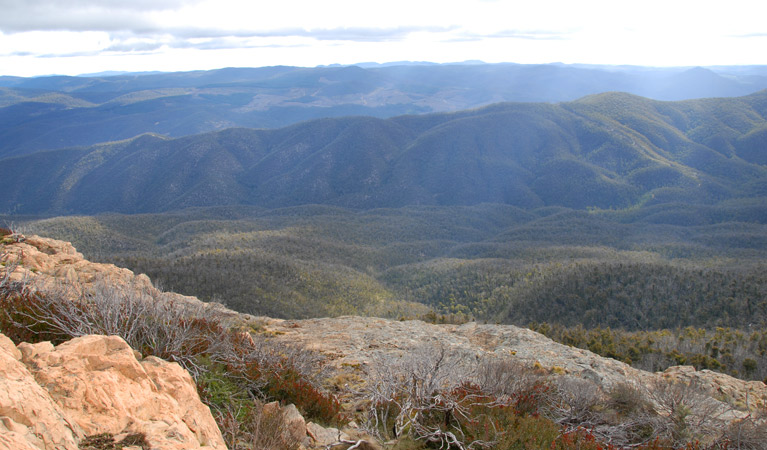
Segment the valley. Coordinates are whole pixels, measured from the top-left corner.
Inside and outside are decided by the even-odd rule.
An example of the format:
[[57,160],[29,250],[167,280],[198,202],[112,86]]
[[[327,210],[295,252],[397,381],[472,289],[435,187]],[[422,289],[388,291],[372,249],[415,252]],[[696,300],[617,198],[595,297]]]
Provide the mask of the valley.
[[[546,208],[527,211],[506,205],[488,204],[458,207],[412,207],[358,211],[320,205],[269,210],[251,207],[200,208],[163,214],[72,216],[34,221],[25,226],[30,232],[71,241],[92,260],[113,263],[147,275],[161,288],[224,304],[240,312],[288,319],[348,315],[358,315],[454,322],[473,320],[529,326],[543,331],[552,325],[551,336],[596,349],[598,345],[585,336],[585,330],[607,330],[616,343],[621,339],[640,341],[664,329],[741,329],[745,338],[713,359],[719,360],[739,347],[738,358],[701,363],[744,376],[742,364],[746,357],[758,361],[758,369],[748,370],[748,378],[762,379],[767,373],[760,350],[767,318],[764,248],[765,224],[728,220],[727,209],[709,208],[709,217],[721,217],[720,222],[683,225],[642,220],[626,223],[624,215],[610,211],[593,212]],[[604,349],[631,361],[627,353],[632,346],[633,363],[659,370],[702,353],[711,357],[703,342],[684,359],[669,357],[676,346],[663,349],[659,362],[655,350],[635,343],[622,343],[623,348]]]
[[[596,350],[604,346],[583,330],[608,330],[609,339],[640,342],[659,330],[734,328],[750,336],[767,325],[767,285],[764,256],[767,245],[767,167],[763,156],[767,124],[767,90],[743,97],[662,102],[622,93],[598,94],[563,103],[502,103],[465,111],[380,118],[364,117],[325,118],[269,130],[236,128],[177,138],[148,134],[127,140],[86,147],[42,151],[3,159],[0,172],[7,185],[0,200],[5,222],[16,222],[33,233],[71,241],[92,260],[114,263],[148,275],[163,288],[223,304],[240,312],[283,318],[357,315],[459,322],[470,320],[531,326],[561,340]],[[695,347],[686,356],[673,354],[674,346],[606,346],[601,353],[657,370],[684,360],[758,380],[767,377],[767,358],[743,338],[725,353]],[[744,372],[743,360],[757,361]],[[703,334],[701,346],[712,339]]]

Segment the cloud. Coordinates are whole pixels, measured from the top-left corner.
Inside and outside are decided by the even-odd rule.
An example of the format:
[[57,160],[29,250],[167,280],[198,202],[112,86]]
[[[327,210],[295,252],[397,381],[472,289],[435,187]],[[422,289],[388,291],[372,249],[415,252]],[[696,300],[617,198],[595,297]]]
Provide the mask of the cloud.
[[25,0],[0,0],[0,30],[4,33],[14,33],[32,31],[102,31],[131,30],[138,33],[162,28],[151,19],[151,12],[174,10],[194,2],[179,0]]
[[[170,35],[177,38],[258,37],[306,37],[321,40],[360,41],[386,41],[399,40],[414,32],[439,32],[452,28],[432,26],[358,26],[344,27],[338,26],[324,27],[316,22],[313,27],[307,23],[293,27],[268,23],[262,19],[259,23],[253,23],[252,27],[242,25],[241,16],[249,14],[245,10],[237,17],[237,11],[225,10],[208,20],[193,14],[195,4],[205,3],[201,0],[0,0],[0,32],[7,34],[37,31],[66,31],[71,32],[98,31],[111,33],[124,32],[139,36],[156,37],[162,35]],[[278,16],[285,16],[286,11],[280,10]],[[235,20],[226,20],[230,16]]]
[[166,29],[154,36],[138,36],[122,33],[111,34],[112,43],[103,50],[107,52],[148,52],[168,48],[210,50],[274,47],[294,47],[295,44],[285,45],[270,40],[276,38],[290,39],[295,38],[320,41],[388,42],[405,40],[409,34],[420,32],[448,32],[456,27],[394,27],[392,28],[336,28],[316,29],[290,28],[270,30],[223,30],[199,28]]
[[24,51],[14,51],[16,52],[4,53],[0,54],[0,56],[7,56],[20,57],[35,56],[33,53]]
[[[91,32],[101,35],[100,39],[91,38],[84,45],[82,32],[61,31],[31,32],[35,34],[34,41],[48,41],[48,45],[39,44],[34,50],[26,49],[28,54],[43,57],[53,57],[58,55],[64,57],[95,55],[99,52],[115,54],[127,54],[160,52],[164,49],[183,49],[216,50],[277,47],[294,47],[298,45],[309,45],[313,42],[357,42],[364,43],[387,42],[403,42],[413,33],[450,33],[458,27],[401,27],[379,28],[345,27],[309,29],[299,28],[291,28],[252,30],[234,30],[194,27],[184,27],[160,29],[145,28],[140,34],[135,30],[124,30],[119,27],[103,26],[109,31]],[[64,43],[68,36],[72,38],[72,46]],[[24,34],[17,34],[17,41],[24,41]],[[83,48],[72,48],[81,44]]]
[[462,33],[456,40],[468,41],[469,40],[477,40],[492,39],[496,38],[501,39],[515,39],[538,40],[567,40],[571,33],[554,31],[534,30],[501,30],[490,33]]
[[412,33],[443,33],[457,29],[457,26],[445,27],[428,26],[388,27],[345,27],[323,28],[305,28],[295,27],[268,29],[230,29],[187,26],[183,27],[169,27],[152,31],[146,30],[145,34],[158,38],[163,35],[181,39],[230,38],[290,38],[295,37],[321,40],[354,41],[371,42],[398,41],[406,38]]
[[444,27],[426,26],[411,26],[409,27],[375,28],[363,28],[359,27],[345,28],[322,29],[306,31],[300,34],[295,35],[314,38],[318,40],[337,40],[342,41],[346,40],[371,42],[390,41],[396,41],[401,40],[414,33],[442,33],[451,31],[457,29],[457,26]]
[[142,41],[138,42],[132,41],[127,41],[123,42],[116,42],[103,49],[104,52],[114,52],[118,53],[135,52],[139,52],[143,53],[157,51],[164,47],[165,43],[154,41]]
[[755,33],[737,34],[732,34],[727,37],[740,38],[763,38],[767,37],[767,33],[763,32],[753,32]]
[[[253,15],[253,10],[238,11],[233,3],[226,3],[219,9],[210,10],[211,2],[204,0],[0,0],[0,35],[16,35],[20,47],[27,47],[23,42],[31,32],[38,43],[34,49],[19,47],[15,50],[44,57],[81,55],[102,52],[116,54],[159,52],[164,48],[214,50],[270,47],[288,45],[287,41],[400,42],[413,33],[443,33],[455,30],[455,26],[418,25],[406,26],[328,26],[320,21],[299,22],[294,26],[271,22],[262,14],[254,17],[253,23],[241,18]],[[85,32],[103,34],[87,43],[73,36]],[[63,44],[62,33],[71,35],[65,41],[83,43],[82,48],[67,47]],[[285,7],[262,9],[285,19]],[[277,42],[265,42],[274,38]]]
[[166,45],[167,48],[176,49],[214,50],[250,49],[261,48],[288,48],[305,47],[308,45],[292,44],[282,44],[266,41],[268,43],[258,43],[241,39],[220,38],[206,40],[199,42],[194,42],[187,40],[176,40]]

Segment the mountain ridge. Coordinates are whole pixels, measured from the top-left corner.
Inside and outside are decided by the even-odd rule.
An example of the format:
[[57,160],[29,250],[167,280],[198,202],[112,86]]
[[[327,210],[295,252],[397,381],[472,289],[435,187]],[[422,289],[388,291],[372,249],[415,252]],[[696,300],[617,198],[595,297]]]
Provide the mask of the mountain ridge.
[[172,139],[151,134],[115,143],[46,152],[3,159],[0,173],[7,182],[6,194],[0,201],[0,211],[19,214],[124,213],[155,212],[199,206],[248,204],[271,208],[314,203],[364,209],[410,205],[467,205],[481,203],[503,203],[526,208],[546,206],[619,209],[678,201],[693,204],[712,204],[726,200],[764,195],[759,189],[767,178],[762,145],[767,135],[767,90],[741,98],[659,102],[624,93],[604,93],[565,103],[502,103],[465,111],[384,119],[368,117],[324,118],[274,130],[237,128]]
[[746,95],[767,87],[767,71],[764,67],[666,68],[620,67],[552,64],[544,65],[492,64],[424,65],[415,64],[374,67],[347,66],[307,68],[283,66],[255,68],[230,68],[206,71],[85,77],[56,76],[31,78],[0,77],[0,156],[26,154],[41,150],[93,144],[129,138],[149,131],[176,137],[233,127],[279,128],[310,119],[362,115],[386,118],[400,115],[455,111],[508,101],[537,102],[572,101],[585,95],[608,91],[623,91],[662,100]]

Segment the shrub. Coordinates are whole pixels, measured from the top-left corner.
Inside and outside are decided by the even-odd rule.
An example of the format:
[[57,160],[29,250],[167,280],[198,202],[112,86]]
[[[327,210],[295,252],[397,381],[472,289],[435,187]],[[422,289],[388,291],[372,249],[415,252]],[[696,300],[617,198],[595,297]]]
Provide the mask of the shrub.
[[474,355],[456,353],[439,344],[422,346],[399,359],[383,358],[372,365],[366,392],[371,405],[368,412],[366,426],[371,433],[383,440],[408,438],[432,446],[442,448],[473,449],[494,447],[520,417],[538,417],[549,387],[534,373],[508,361],[488,360],[477,361]]
[[[78,336],[93,334],[119,335],[143,355],[153,355],[179,363],[194,376],[203,401],[213,409],[222,429],[235,423],[238,429],[232,448],[239,448],[240,442],[251,442],[250,448],[292,448],[293,444],[282,441],[272,447],[260,444],[273,427],[254,405],[256,400],[274,400],[293,403],[310,419],[323,423],[339,424],[345,420],[340,414],[341,407],[336,398],[320,390],[318,368],[323,365],[313,353],[284,347],[275,348],[266,342],[227,327],[211,307],[167,300],[156,290],[141,289],[136,286],[119,286],[106,282],[97,282],[85,293],[78,295],[61,287],[40,292],[27,284],[12,282],[6,270],[0,280],[0,330],[16,342],[38,342],[47,340],[57,344]],[[249,435],[257,432],[260,437]]]
[[45,307],[48,303],[41,294],[34,293],[25,287],[20,286],[16,288],[12,287],[0,295],[0,330],[16,344],[23,342],[35,343],[45,341],[50,341],[56,344],[69,340],[69,336],[60,332],[46,323],[35,320],[36,312]]
[[705,394],[702,388],[694,382],[690,383],[679,381],[658,379],[646,386],[646,395],[653,404],[658,416],[655,425],[657,435],[662,439],[677,447],[682,447],[699,441],[709,443],[716,440],[726,428],[726,416],[732,411],[729,407],[717,401]]
[[615,384],[608,392],[607,406],[622,416],[628,416],[634,413],[648,410],[649,406],[642,392],[637,386],[626,382]]
[[138,447],[142,449],[149,449],[150,447],[143,433],[133,433],[126,435],[121,441],[116,442],[113,435],[109,433],[103,433],[85,437],[79,444],[80,450],[121,450],[125,447]]
[[345,421],[341,414],[341,404],[335,397],[327,395],[320,391],[299,372],[291,367],[277,367],[276,370],[269,371],[266,377],[266,384],[263,389],[264,393],[271,398],[275,398],[287,403],[292,403],[305,415],[319,422],[327,424],[336,424]]
[[298,449],[301,443],[292,438],[281,415],[277,413],[269,413],[265,410],[263,402],[257,401],[247,402],[230,402],[219,405],[212,405],[211,409],[227,446],[231,450],[249,449],[268,450],[291,450]]
[[760,450],[764,449],[767,442],[767,423],[764,417],[755,417],[751,415],[730,424],[727,428],[717,444],[722,448],[749,450]]
[[560,434],[560,427],[553,422],[541,417],[531,416],[513,417],[505,428],[505,432],[498,443],[497,448],[513,450],[551,450],[552,445]]

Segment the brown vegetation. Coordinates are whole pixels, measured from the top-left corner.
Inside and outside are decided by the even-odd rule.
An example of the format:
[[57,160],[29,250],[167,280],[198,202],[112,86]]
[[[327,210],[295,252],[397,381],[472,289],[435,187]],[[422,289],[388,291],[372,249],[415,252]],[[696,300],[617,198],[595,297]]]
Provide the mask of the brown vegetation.
[[293,403],[308,417],[323,423],[335,423],[341,420],[339,403],[330,395],[322,391],[317,377],[321,362],[310,353],[296,348],[274,347],[266,341],[228,327],[214,311],[204,305],[170,302],[158,297],[156,291],[142,289],[138,286],[116,286],[106,281],[96,283],[84,294],[75,298],[62,287],[38,292],[31,283],[11,280],[12,266],[6,266],[0,278],[0,330],[15,342],[38,342],[46,340],[59,343],[75,337],[96,334],[119,335],[144,356],[151,355],[179,363],[195,377],[202,400],[210,406],[231,448],[293,448],[299,442],[288,442],[274,435],[281,422],[281,418],[264,415],[261,406],[264,401],[274,399]]
[[[351,418],[365,418],[363,428],[382,441],[396,441],[397,448],[514,449],[709,448],[757,448],[766,426],[761,404],[740,406],[717,399],[693,378],[674,378],[647,384],[647,378],[630,379],[628,370],[613,363],[598,369],[597,358],[573,349],[580,361],[564,367],[527,366],[504,345],[527,345],[536,334],[526,330],[467,324],[463,326],[442,325],[453,330],[453,341],[434,340],[436,326],[418,322],[385,324],[402,330],[421,329],[421,345],[399,353],[373,352],[377,357],[365,368],[365,379],[352,387],[360,390],[364,401],[355,403],[357,410],[344,412],[340,401],[323,389],[323,358],[302,348],[301,340],[266,339],[275,329],[270,325],[256,334],[232,325],[248,323],[234,320],[218,307],[166,296],[147,284],[113,283],[97,277],[81,289],[71,290],[49,283],[41,290],[33,282],[12,276],[16,264],[7,257],[0,278],[0,328],[16,341],[45,339],[57,342],[76,336],[95,333],[111,333],[123,336],[138,352],[178,362],[195,376],[201,397],[209,405],[230,448],[295,448],[301,443],[288,430],[285,416],[264,407],[264,402],[274,399],[295,404],[303,415],[325,424],[342,424]],[[585,362],[593,369],[623,373],[624,383],[605,378],[599,382],[573,376],[571,369]],[[483,352],[468,351],[452,344],[462,338],[484,348]],[[283,322],[285,330],[302,330],[309,322]],[[362,441],[342,440],[339,435],[337,443],[362,448]],[[559,348],[549,341],[546,352]],[[376,348],[377,342],[365,342],[365,347]],[[30,266],[24,273],[36,275]]]

